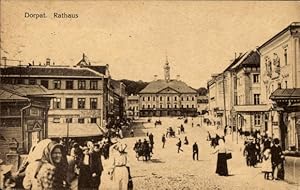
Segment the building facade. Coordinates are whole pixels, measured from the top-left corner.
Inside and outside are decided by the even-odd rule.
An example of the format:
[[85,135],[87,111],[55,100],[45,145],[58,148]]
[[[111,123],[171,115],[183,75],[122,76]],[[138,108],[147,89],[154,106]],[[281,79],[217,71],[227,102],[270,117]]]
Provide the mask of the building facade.
[[300,89],[300,22],[296,23],[293,23],[281,31],[258,48],[261,55],[261,75],[262,77],[261,84],[262,102],[271,106],[272,108],[266,117],[266,130],[270,136],[280,139],[284,150],[295,150],[300,151],[300,111]]
[[47,89],[40,85],[18,85],[2,84],[1,82],[0,87],[0,142],[1,146],[0,147],[1,156],[2,160],[9,151],[10,143],[18,142],[18,151],[25,153],[28,153],[31,147],[41,140],[48,137],[48,111],[50,107],[50,101],[52,96]]
[[155,80],[151,82],[143,89],[139,93],[139,112],[140,116],[178,116],[182,115],[187,116],[197,116],[197,94],[196,90],[190,87],[182,81],[173,79],[170,78],[170,66],[167,60],[164,66],[164,72],[165,80]]
[[139,116],[139,96],[137,95],[131,95],[126,98],[126,114],[128,118],[137,119]]
[[[49,129],[49,137],[56,137],[75,136],[97,136],[102,134],[100,129],[103,125],[104,111],[104,83],[106,76],[89,68],[75,67],[61,67],[50,64],[48,59],[46,65],[40,66],[14,66],[3,68],[1,68],[1,77],[3,83],[18,84],[42,85],[52,93],[54,97],[51,101],[48,115]],[[79,127],[81,132],[77,133]]]

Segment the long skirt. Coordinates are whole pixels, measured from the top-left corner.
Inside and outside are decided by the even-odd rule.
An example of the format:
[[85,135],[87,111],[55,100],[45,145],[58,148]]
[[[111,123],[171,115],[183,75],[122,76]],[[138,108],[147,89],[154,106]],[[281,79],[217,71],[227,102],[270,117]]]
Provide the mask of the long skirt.
[[81,165],[80,168],[78,180],[78,189],[86,189],[91,187],[91,176],[92,178],[90,168],[88,165]]
[[113,181],[112,190],[127,190],[128,188],[129,175],[128,170],[126,166],[121,166],[123,167],[115,167],[113,174]]
[[216,172],[218,174],[221,176],[228,176],[228,172],[227,163],[226,153],[218,153],[217,161],[217,165]]

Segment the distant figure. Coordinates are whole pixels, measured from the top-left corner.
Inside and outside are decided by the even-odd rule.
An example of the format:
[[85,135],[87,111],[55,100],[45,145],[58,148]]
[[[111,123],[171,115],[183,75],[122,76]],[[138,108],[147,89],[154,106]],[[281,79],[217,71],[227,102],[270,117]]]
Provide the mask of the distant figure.
[[187,136],[185,136],[184,143],[186,145],[190,144],[189,143],[188,138],[187,140]]
[[162,148],[164,148],[166,140],[165,134],[164,133],[162,137],[162,142],[163,144]]
[[134,130],[132,128],[130,132],[131,137],[134,137]]
[[183,151],[181,148],[182,143],[180,137],[179,140],[176,145],[178,148],[178,154],[179,152],[180,151],[184,152]]
[[195,156],[198,161],[198,153],[199,149],[198,151],[198,146],[196,142],[195,142],[193,146],[193,160],[195,160]]

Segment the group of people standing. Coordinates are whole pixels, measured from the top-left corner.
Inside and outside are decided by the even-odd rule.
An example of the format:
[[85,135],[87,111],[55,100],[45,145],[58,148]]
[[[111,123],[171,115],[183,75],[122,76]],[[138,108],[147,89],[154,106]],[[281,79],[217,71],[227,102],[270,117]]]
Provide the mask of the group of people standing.
[[142,156],[145,158],[142,160],[147,161],[151,159],[151,154],[153,154],[154,142],[154,136],[152,133],[148,134],[147,134],[148,138],[148,142],[146,138],[145,138],[143,142],[142,142],[140,138],[135,144],[133,149],[136,153],[137,160],[138,158]]
[[[98,190],[101,183],[101,177],[103,170],[102,160],[103,152],[103,143],[98,142],[94,143],[90,141],[80,145],[75,142],[69,152],[69,153],[64,145],[54,140],[48,139],[44,139],[32,147],[27,157],[19,168],[17,172],[12,174],[10,180],[14,181],[17,184],[13,187],[19,189],[44,190],[58,189],[62,190],[66,189],[81,189]],[[111,140],[109,159],[109,173],[112,183],[113,189],[129,189],[127,187],[130,177],[126,148],[127,146],[119,141],[117,137],[113,137]]]

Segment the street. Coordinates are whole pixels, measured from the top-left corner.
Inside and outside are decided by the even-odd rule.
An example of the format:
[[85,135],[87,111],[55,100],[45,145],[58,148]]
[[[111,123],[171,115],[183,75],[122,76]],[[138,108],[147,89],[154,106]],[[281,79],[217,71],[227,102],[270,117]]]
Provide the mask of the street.
[[[215,174],[217,154],[212,154],[213,150],[209,145],[209,141],[207,141],[207,126],[197,126],[197,117],[192,120],[189,117],[189,122],[184,124],[185,130],[185,134],[177,135],[177,128],[184,121],[176,118],[160,118],[162,125],[158,125],[155,129],[154,122],[159,118],[153,118],[149,124],[146,117],[134,123],[135,136],[122,139],[128,146],[127,150],[134,184],[134,189],[208,189],[287,189],[291,190],[300,188],[295,185],[284,182],[286,181],[264,180],[263,175],[260,171],[260,165],[256,168],[250,168],[246,166],[245,159],[242,155],[242,144],[240,139],[238,145],[235,138],[232,142],[232,135],[226,136],[226,143],[230,149],[232,149],[233,158],[228,161],[228,168],[230,176],[226,177],[219,176]],[[154,154],[150,161],[137,161],[133,147],[135,142],[139,139],[144,140],[147,132],[154,134]],[[162,135],[170,125],[176,132],[176,138],[167,138],[165,147],[163,150],[161,139]],[[102,177],[101,189],[110,189],[110,181],[106,171],[108,161],[103,161],[104,169]],[[182,145],[183,152],[177,153],[176,143],[180,137],[182,141],[186,135],[189,140],[189,145]],[[199,149],[199,161],[193,161],[192,156],[192,146],[194,142],[197,142]],[[194,127],[191,126],[193,121]]]

